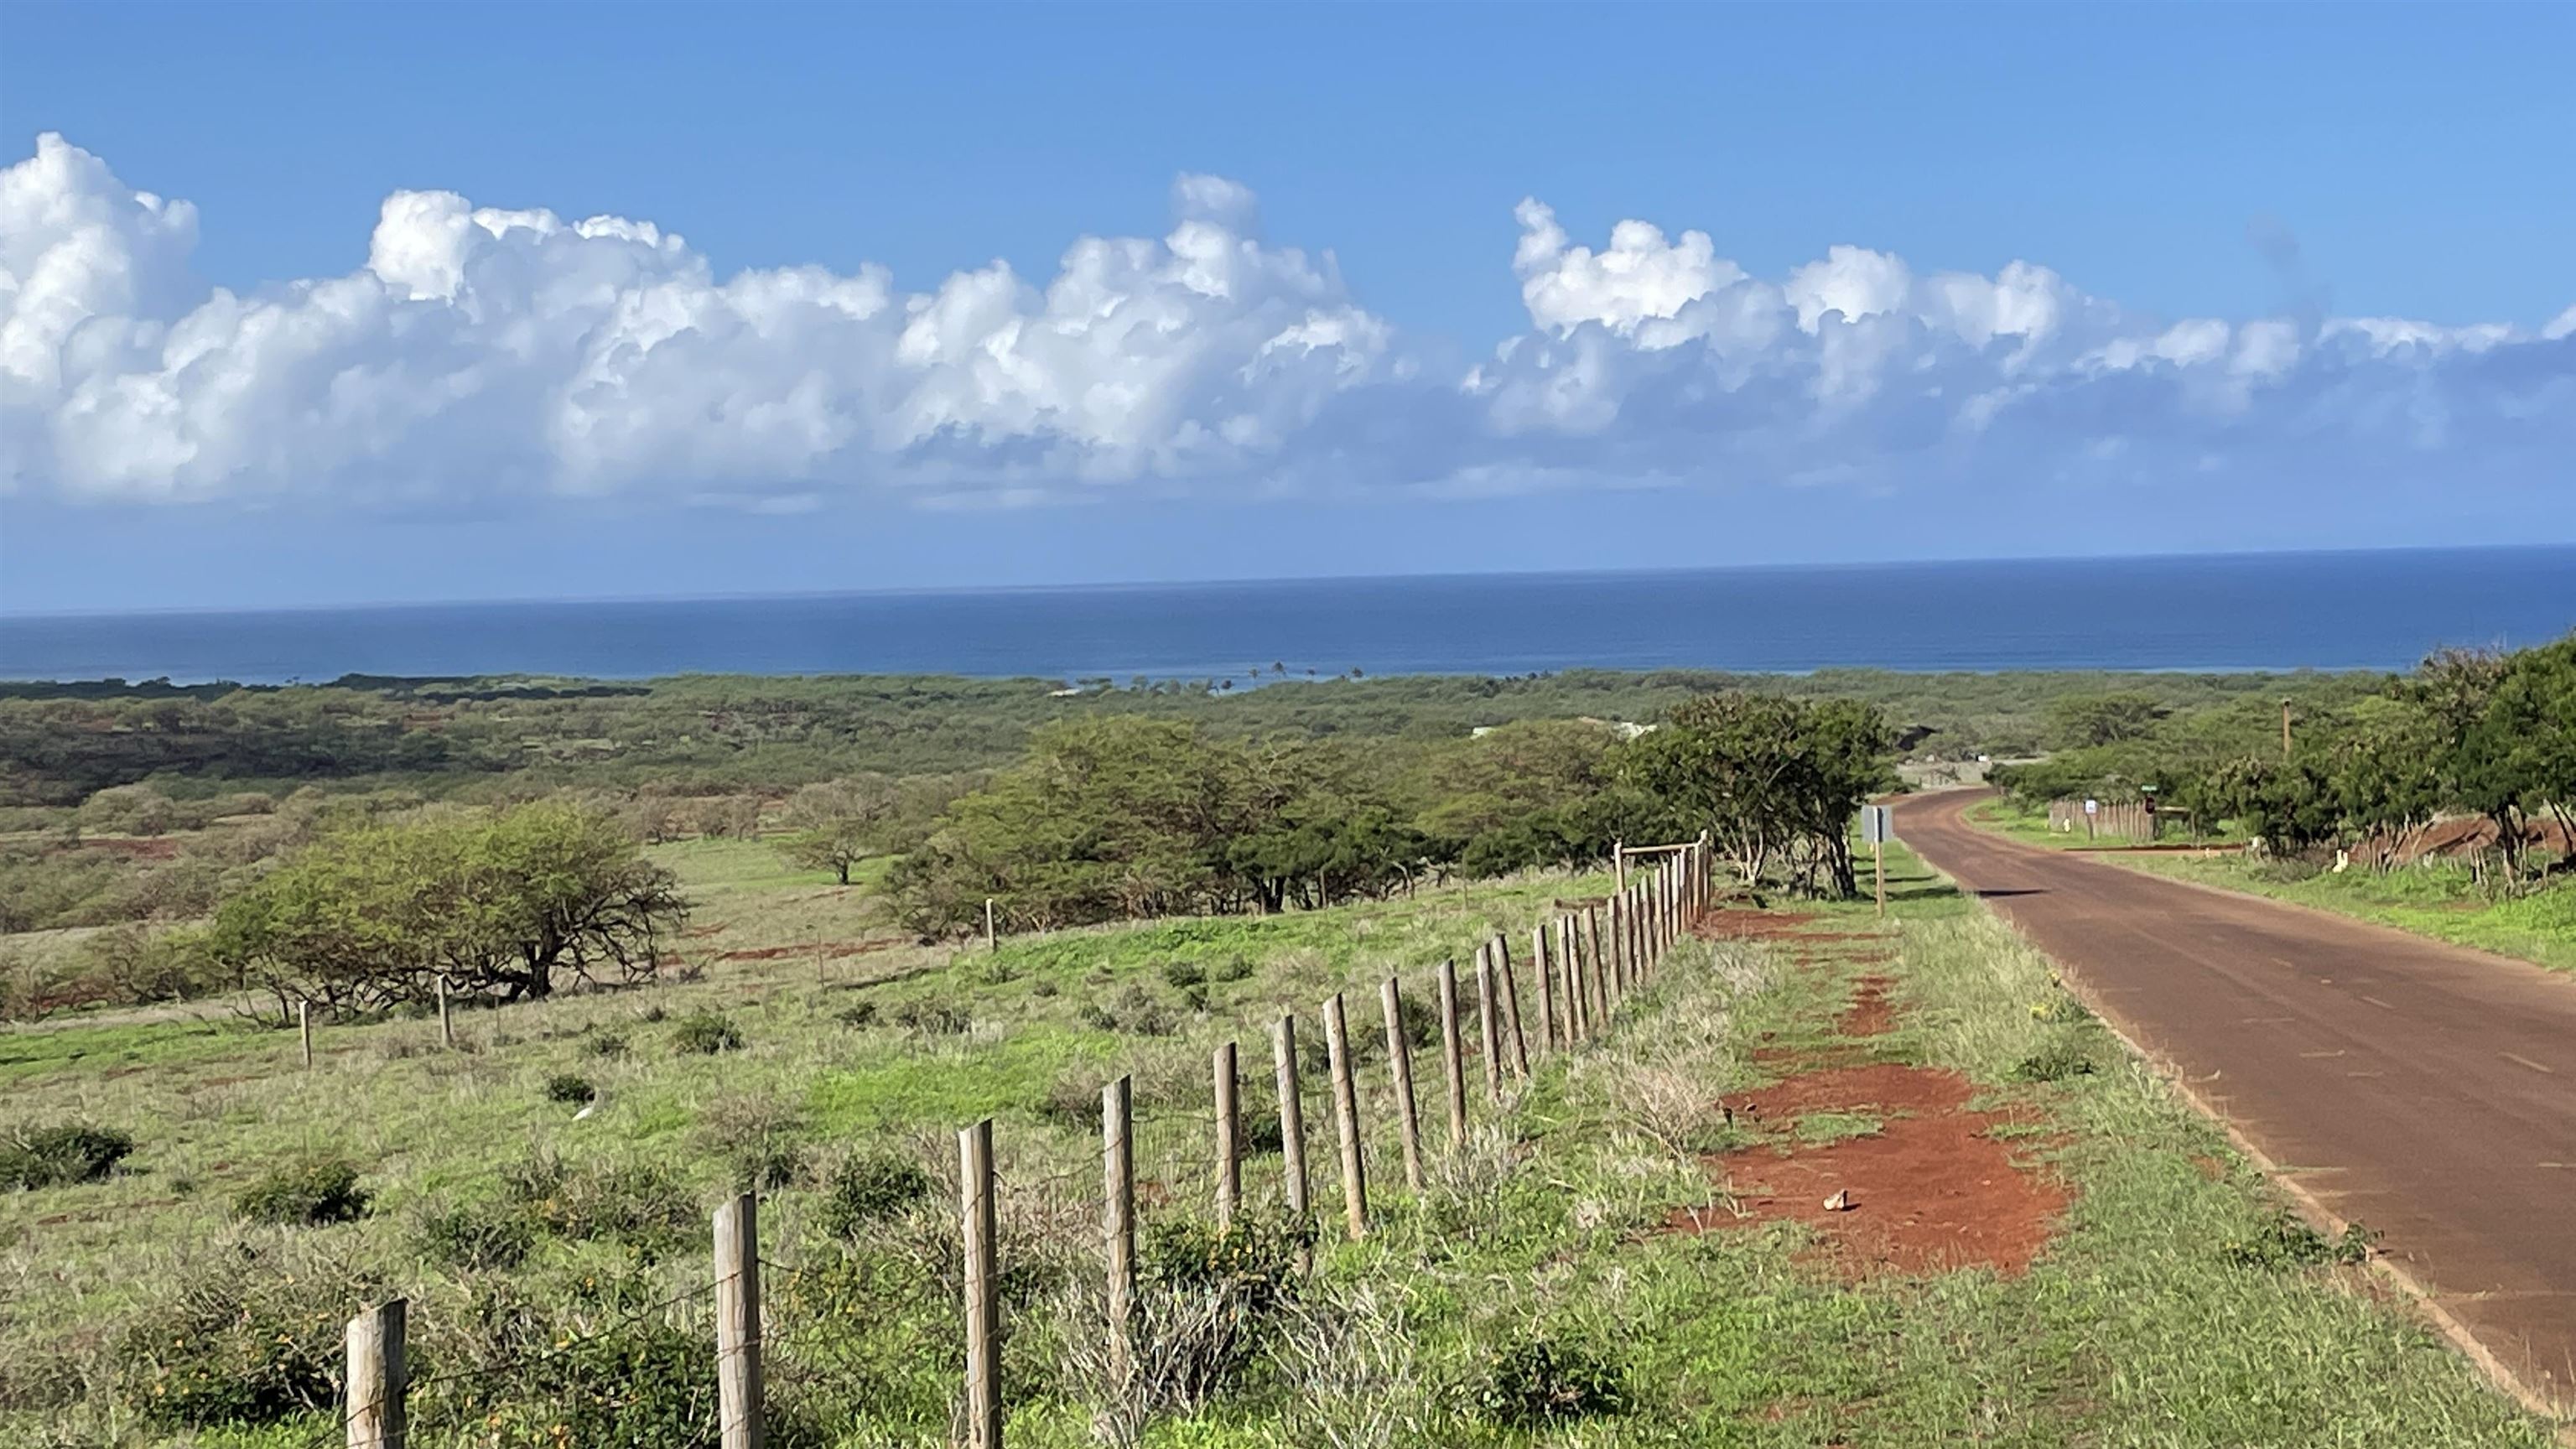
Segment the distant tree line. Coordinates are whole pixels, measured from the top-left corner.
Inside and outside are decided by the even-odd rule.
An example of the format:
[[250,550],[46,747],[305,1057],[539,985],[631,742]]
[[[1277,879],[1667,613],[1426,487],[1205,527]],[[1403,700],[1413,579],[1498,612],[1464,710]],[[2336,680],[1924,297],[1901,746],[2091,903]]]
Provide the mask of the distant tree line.
[[2052,713],[2066,748],[2046,760],[1997,769],[1996,782],[2027,801],[2083,795],[2155,799],[2161,808],[2182,812],[2196,829],[2231,820],[2276,853],[2358,847],[2373,864],[2387,866],[2441,815],[2477,816],[2492,824],[2498,860],[2509,877],[2526,873],[2535,821],[2553,821],[2563,842],[2576,821],[2576,633],[2553,643],[2512,653],[2446,649],[2368,694],[2328,710],[2292,710],[2290,751],[2281,750],[2279,705],[2251,699],[2224,711],[2171,721],[2140,698],[2115,694],[2062,701]]

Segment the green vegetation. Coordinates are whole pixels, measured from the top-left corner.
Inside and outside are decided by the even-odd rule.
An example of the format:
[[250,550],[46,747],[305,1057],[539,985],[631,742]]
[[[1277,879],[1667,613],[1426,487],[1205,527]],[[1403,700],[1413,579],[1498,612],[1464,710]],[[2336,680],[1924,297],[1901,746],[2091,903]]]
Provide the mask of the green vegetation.
[[[1278,916],[1171,920],[1006,939],[994,955],[897,944],[854,958],[759,956],[617,992],[572,992],[462,1017],[460,1050],[440,1052],[434,1022],[398,1017],[327,1026],[310,1074],[285,1033],[220,1030],[208,1052],[109,1077],[97,1052],[32,1052],[10,1111],[135,1125],[126,1169],[97,1181],[0,1199],[0,1243],[45,1262],[0,1313],[0,1441],[289,1449],[328,1432],[341,1320],[395,1291],[412,1300],[415,1442],[433,1449],[549,1442],[692,1445],[711,1422],[705,1215],[765,1142],[805,1154],[763,1200],[774,1439],[793,1446],[945,1443],[958,1357],[952,1130],[986,1111],[998,1115],[1012,1442],[1069,1449],[1128,1424],[1150,1445],[1798,1445],[2395,1443],[2540,1449],[2548,1438],[2361,1280],[2344,1243],[2303,1237],[2251,1170],[2054,986],[2044,962],[1896,851],[1885,927],[1861,903],[1821,905],[1811,939],[1683,948],[1602,1044],[1552,1059],[1458,1150],[1435,1139],[1425,1192],[1403,1191],[1381,1050],[1369,1057],[1362,1102],[1377,1229],[1365,1244],[1313,1239],[1314,1277],[1293,1268],[1306,1236],[1280,1215],[1276,1156],[1247,1163],[1250,1209],[1229,1232],[1213,1228],[1206,1146],[1207,1049],[1343,989],[1364,1004],[1385,971],[1422,972],[1603,883],[1552,871]],[[1840,1272],[1815,1228],[1786,1220],[1675,1230],[1690,1213],[1730,1224],[1735,1188],[1769,1153],[1865,1143],[1899,1114],[1853,1111],[1795,1123],[1725,1122],[1718,1104],[1833,1050],[1960,1071],[2012,1115],[2012,1150],[2072,1198],[2028,1271]],[[1135,1078],[1147,1285],[1136,1343],[1160,1370],[1123,1389],[1084,1357],[1097,1346],[1097,1125],[1066,1109],[1121,1072]],[[778,901],[810,890],[846,938],[867,907],[823,874],[683,845],[650,848],[698,903],[694,961],[779,944]],[[229,1221],[241,1186],[336,1146],[372,1195],[364,1216],[283,1232]],[[590,1043],[709,1014],[740,1025],[732,1052],[596,1054]],[[1897,1029],[1837,1048],[1832,1024],[1862,971],[1890,978]],[[1169,1036],[1127,1037],[1089,1024],[1083,1008],[1132,990],[1171,1014]],[[1334,1192],[1318,1041],[1305,1103],[1319,1198]],[[545,1082],[576,1071],[598,1089],[588,1121],[545,1102]],[[2070,1049],[2095,1069],[2016,1084],[2019,1064]],[[0,1039],[118,1037],[129,1028],[66,1021]]]
[[2565,971],[2576,971],[2576,879],[2562,878],[2502,894],[2468,862],[2430,859],[2380,872],[2356,866],[2339,872],[2307,860],[2267,860],[2234,852],[2208,855],[2111,851],[2103,857],[2131,867],[2334,912]]

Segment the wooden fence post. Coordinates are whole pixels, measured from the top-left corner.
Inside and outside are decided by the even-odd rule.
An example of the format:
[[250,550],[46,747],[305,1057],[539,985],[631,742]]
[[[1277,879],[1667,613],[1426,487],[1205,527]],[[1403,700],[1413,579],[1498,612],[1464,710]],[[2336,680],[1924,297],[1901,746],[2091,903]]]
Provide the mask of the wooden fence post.
[[308,1000],[299,999],[297,1003],[297,1023],[299,1032],[302,1066],[308,1070],[314,1065],[313,1043]]
[[1299,1081],[1293,1016],[1282,1016],[1274,1026],[1272,1038],[1287,1210],[1300,1231],[1300,1267],[1311,1267],[1311,1257],[1304,1246],[1303,1230],[1311,1213],[1310,1186],[1303,1134],[1302,1101]]
[[1438,985],[1450,1147],[1454,1153],[1463,1145],[1467,1130],[1463,1051],[1458,1014],[1458,986],[1454,962],[1444,960],[1438,971]]
[[1624,892],[1627,882],[1627,875],[1624,842],[1614,840],[1613,860],[1615,881],[1613,895]]
[[1591,907],[1586,907],[1583,916],[1583,933],[1587,939],[1589,964],[1586,1007],[1590,1033],[1596,1036],[1608,1026],[1603,1011],[1595,1010],[1597,997],[1599,1005],[1606,1007],[1606,974],[1601,912]]
[[345,1443],[348,1449],[405,1449],[407,1438],[406,1390],[408,1385],[406,1355],[407,1302],[397,1297],[358,1315],[346,1325]]
[[1218,1175],[1216,1208],[1220,1230],[1231,1225],[1241,1205],[1241,1132],[1238,1089],[1238,1044],[1230,1040],[1215,1049],[1212,1063]]
[[1364,1169],[1356,1093],[1342,996],[1337,993],[1326,1002],[1324,1013],[1343,1181],[1347,1235],[1355,1241],[1364,1237],[1366,1229],[1366,1205]]
[[1391,1078],[1398,1113],[1407,1188],[1418,1195],[1424,1190],[1418,1112],[1410,1065],[1409,1048],[1402,1025],[1400,987],[1397,979],[1391,976],[1382,983],[1381,994]]
[[1477,984],[1479,996],[1478,1015],[1482,1064],[1490,1102],[1500,1104],[1502,1075],[1499,1042],[1499,1017],[1497,991],[1490,951],[1481,949],[1476,958]]
[[1549,944],[1549,927],[1545,922],[1532,928],[1532,956],[1541,1022],[1541,1043],[1543,1051],[1554,1051],[1560,1049]]
[[454,1044],[448,978],[443,974],[437,978],[437,1007],[442,1048],[453,1050]]
[[1530,1076],[1530,1058],[1523,1029],[1518,998],[1516,974],[1512,966],[1506,937],[1497,934],[1493,942],[1492,953],[1496,971],[1500,978],[1504,1023],[1517,1076],[1524,1081]]
[[720,1449],[761,1449],[765,1435],[763,1400],[761,1314],[755,1197],[744,1193],[719,1208],[714,1219],[714,1236]]
[[1136,1290],[1135,1179],[1134,1171],[1132,1078],[1124,1075],[1102,1087],[1102,1115],[1107,1313],[1112,1352],[1121,1368],[1125,1367]]
[[960,1149],[966,1349],[966,1410],[969,1449],[1002,1449],[1002,1413],[999,1304],[992,1118],[987,1118],[959,1133]]
[[1568,1046],[1573,1045],[1577,1039],[1589,1040],[1591,1032],[1589,1009],[1583,993],[1582,976],[1584,947],[1579,914],[1569,913],[1559,920],[1560,970],[1568,1029]]

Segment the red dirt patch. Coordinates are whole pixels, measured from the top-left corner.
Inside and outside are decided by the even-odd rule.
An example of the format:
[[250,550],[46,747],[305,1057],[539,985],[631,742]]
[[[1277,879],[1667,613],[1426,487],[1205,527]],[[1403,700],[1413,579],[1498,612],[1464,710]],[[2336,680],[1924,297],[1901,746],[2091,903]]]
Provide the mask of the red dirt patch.
[[1849,1006],[1837,1017],[1836,1028],[1840,1035],[1853,1038],[1873,1037],[1887,1034],[1894,1026],[1894,1007],[1886,996],[1891,983],[1886,977],[1873,974],[1863,977]]
[[1800,934],[1798,927],[1816,918],[1811,913],[1735,908],[1720,908],[1703,912],[1693,924],[1693,932],[1704,939],[1776,939]]
[[[810,958],[817,954],[817,948],[809,943],[761,948],[748,948],[718,953],[714,959],[721,962],[761,961]],[[847,957],[891,949],[903,943],[899,941],[889,941],[827,943],[820,948],[820,955],[836,958]]]
[[[1756,1147],[1706,1160],[1729,1184],[1742,1217],[1722,1208],[1677,1211],[1665,1224],[1673,1232],[1700,1232],[1775,1220],[1808,1223],[1826,1244],[1823,1256],[1848,1277],[1860,1278],[1883,1272],[1918,1274],[1984,1265],[2008,1276],[2021,1274],[2044,1247],[2069,1198],[2062,1186],[2015,1163],[2006,1145],[1986,1135],[2015,1114],[1966,1110],[1972,1085],[1955,1073],[1886,1063],[1821,1069],[1752,1093],[1735,1110],[1781,1130],[1809,1112],[1867,1109],[1884,1120],[1880,1132],[1817,1146]],[[1838,1192],[1849,1194],[1850,1208],[1834,1212],[1823,1205]]]

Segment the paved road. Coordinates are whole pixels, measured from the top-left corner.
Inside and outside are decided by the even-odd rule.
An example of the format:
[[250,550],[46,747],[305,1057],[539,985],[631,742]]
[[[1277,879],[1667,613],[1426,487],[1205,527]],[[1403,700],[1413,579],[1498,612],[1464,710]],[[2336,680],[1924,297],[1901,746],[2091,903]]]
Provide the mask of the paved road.
[[2165,880],[2072,853],[2013,842],[1968,824],[1960,815],[1983,791],[1917,797],[1898,806],[1897,833],[1915,850],[1989,903],[2066,971],[2119,1027],[2164,1061],[2294,1183],[2334,1213],[2385,1232],[2382,1250],[2526,1389],[2576,1412],[2576,977],[2307,910]]

